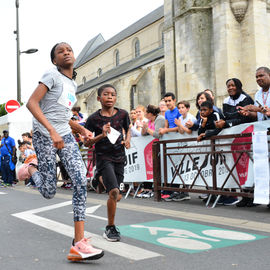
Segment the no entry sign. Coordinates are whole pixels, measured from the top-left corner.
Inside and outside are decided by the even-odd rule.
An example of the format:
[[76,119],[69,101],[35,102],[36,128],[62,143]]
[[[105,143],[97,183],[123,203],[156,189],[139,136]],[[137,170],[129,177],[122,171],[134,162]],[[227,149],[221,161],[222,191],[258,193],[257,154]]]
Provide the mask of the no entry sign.
[[6,112],[9,113],[10,113],[16,110],[20,107],[20,103],[18,101],[14,100],[10,100],[6,103],[5,108]]

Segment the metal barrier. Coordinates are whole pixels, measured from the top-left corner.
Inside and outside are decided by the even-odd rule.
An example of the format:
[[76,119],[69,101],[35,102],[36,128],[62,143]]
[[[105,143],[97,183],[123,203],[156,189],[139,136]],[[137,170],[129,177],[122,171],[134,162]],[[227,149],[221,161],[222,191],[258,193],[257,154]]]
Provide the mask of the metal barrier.
[[[152,151],[153,159],[153,170],[154,186],[155,200],[160,201],[161,199],[161,190],[168,191],[187,192],[204,194],[208,194],[210,195],[206,205],[208,205],[212,195],[219,195],[213,206],[214,207],[221,195],[246,197],[253,198],[253,194],[247,188],[243,188],[240,184],[238,178],[234,173],[236,167],[243,155],[247,155],[253,163],[252,152],[252,148],[251,133],[243,133],[241,134],[226,135],[218,136],[214,136],[208,139],[209,144],[189,146],[176,146],[170,147],[170,144],[175,143],[182,143],[196,141],[196,138],[172,140],[157,141],[153,143]],[[202,149],[202,147],[208,148],[208,150],[202,151],[200,149],[200,154],[210,157],[212,168],[212,178],[211,185],[208,184],[201,172],[203,166],[198,167],[192,156],[194,154],[198,154],[198,147]],[[191,184],[187,185],[181,175],[179,170],[184,160],[187,156],[190,158],[193,167],[196,171],[196,174]],[[222,184],[217,187],[217,176],[216,165],[219,158],[222,161],[226,168],[228,173]],[[230,168],[223,155],[227,153],[237,153],[238,157],[231,168]],[[169,159],[174,168],[175,172],[173,176],[172,181],[168,184],[167,165]],[[248,142],[229,143],[224,143],[225,139],[234,139],[237,138],[249,138]],[[225,186],[229,178],[230,176],[237,186],[235,189],[231,190],[226,189]],[[179,164],[178,165],[174,163],[172,157],[176,155],[182,156]],[[205,185],[205,189],[197,185],[196,184],[200,176]],[[177,175],[180,179],[179,187],[172,186]],[[236,150],[215,150],[218,148],[227,147],[231,145],[231,149],[236,148]],[[164,182],[161,181],[161,168],[163,169]],[[169,151],[179,149],[183,152],[173,153]],[[244,148],[249,148],[250,150],[242,149]]]

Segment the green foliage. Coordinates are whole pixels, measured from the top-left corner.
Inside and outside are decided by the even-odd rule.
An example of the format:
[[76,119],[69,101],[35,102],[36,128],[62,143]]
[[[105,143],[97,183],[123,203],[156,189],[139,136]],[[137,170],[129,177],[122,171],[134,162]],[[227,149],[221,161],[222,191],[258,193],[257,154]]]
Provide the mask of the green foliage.
[[6,115],[7,113],[5,109],[5,102],[4,104],[0,104],[0,117]]

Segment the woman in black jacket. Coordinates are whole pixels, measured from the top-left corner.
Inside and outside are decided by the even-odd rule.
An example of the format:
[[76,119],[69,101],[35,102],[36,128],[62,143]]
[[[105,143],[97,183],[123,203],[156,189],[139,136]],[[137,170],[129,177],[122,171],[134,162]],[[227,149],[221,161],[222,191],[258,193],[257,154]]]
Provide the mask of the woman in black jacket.
[[[254,121],[254,119],[250,117],[244,116],[239,113],[238,106],[243,107],[247,105],[254,104],[253,99],[249,95],[244,92],[242,88],[242,84],[240,80],[236,78],[226,80],[226,84],[229,97],[225,98],[223,104],[223,113],[225,117],[225,120],[220,120],[216,122],[216,127],[219,128],[229,127],[237,125]],[[219,201],[225,205],[231,205],[236,204],[236,206],[241,207],[247,206],[251,207],[255,205],[252,198],[244,197],[240,202],[235,198],[222,196]],[[244,189],[244,191],[249,192],[249,189]]]
[[247,105],[254,104],[253,100],[249,95],[244,92],[242,88],[242,84],[240,80],[236,78],[231,78],[233,79],[228,79],[226,82],[227,89],[229,96],[230,97],[225,98],[223,104],[223,113],[225,117],[225,121],[221,120],[216,122],[216,127],[219,128],[224,128],[233,126],[254,121],[254,119],[246,116],[241,115],[239,112],[238,107],[243,107]]

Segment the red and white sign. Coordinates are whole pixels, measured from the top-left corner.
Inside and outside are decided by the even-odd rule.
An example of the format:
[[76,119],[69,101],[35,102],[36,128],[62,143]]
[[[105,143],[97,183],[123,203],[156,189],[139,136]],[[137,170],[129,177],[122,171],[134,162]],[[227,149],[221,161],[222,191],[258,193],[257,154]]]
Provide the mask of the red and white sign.
[[18,101],[14,100],[10,100],[6,103],[5,108],[6,112],[9,113],[13,112],[19,108],[20,107],[20,103]]

